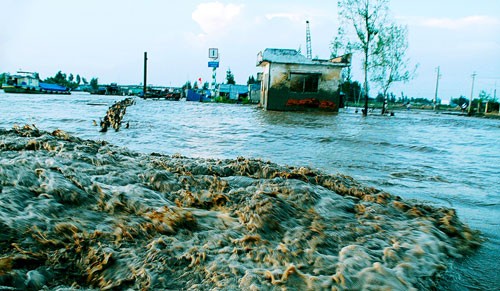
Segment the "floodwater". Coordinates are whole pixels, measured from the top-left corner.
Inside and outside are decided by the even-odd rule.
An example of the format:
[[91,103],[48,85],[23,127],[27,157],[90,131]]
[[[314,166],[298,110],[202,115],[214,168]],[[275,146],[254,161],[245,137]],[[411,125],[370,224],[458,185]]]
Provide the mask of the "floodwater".
[[[253,106],[148,100],[136,99],[136,104],[128,108],[123,120],[130,123],[130,128],[101,133],[92,121],[104,117],[109,106],[125,97],[75,94],[69,96],[4,94],[0,92],[0,129],[11,129],[14,125],[35,124],[38,129],[49,131],[60,129],[79,138],[103,141],[141,153],[155,153],[196,158],[222,159],[253,158],[296,167],[310,167],[332,175],[345,174],[367,186],[374,187],[412,202],[455,209],[460,220],[481,233],[485,240],[480,247],[469,255],[455,260],[450,264],[436,288],[448,290],[500,290],[500,277],[497,270],[500,266],[500,171],[500,121],[441,114],[416,110],[396,112],[395,117],[369,116],[365,119],[351,108],[338,114],[318,113],[267,112]],[[364,251],[350,249],[352,255],[367,255]],[[253,277],[248,276],[249,283]]]

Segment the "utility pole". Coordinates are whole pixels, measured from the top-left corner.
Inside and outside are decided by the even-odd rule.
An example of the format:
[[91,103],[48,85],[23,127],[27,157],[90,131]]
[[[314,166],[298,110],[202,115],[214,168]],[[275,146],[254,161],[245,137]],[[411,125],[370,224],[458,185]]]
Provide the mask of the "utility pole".
[[441,76],[440,73],[440,68],[438,65],[437,70],[436,87],[434,100],[433,103],[433,110],[436,111],[436,107],[438,95],[438,92],[439,80]]
[[477,74],[475,71],[472,75],[472,85],[470,98],[469,102],[468,113],[470,116],[472,112],[471,111],[473,95],[474,87],[475,78],[477,75]]
[[147,52],[144,52],[144,72],[143,89],[143,95],[144,99],[146,97],[147,83]]

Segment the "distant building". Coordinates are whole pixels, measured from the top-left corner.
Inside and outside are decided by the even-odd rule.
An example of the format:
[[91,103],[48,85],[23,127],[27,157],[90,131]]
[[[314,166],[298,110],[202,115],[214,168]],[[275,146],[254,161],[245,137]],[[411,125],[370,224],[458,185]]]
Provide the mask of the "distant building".
[[219,95],[227,100],[230,100],[237,101],[248,96],[248,88],[246,85],[226,84],[220,84],[218,88],[218,93]]
[[37,73],[27,72],[18,72],[17,74],[13,75],[7,75],[6,81],[6,85],[18,86],[23,88],[32,89],[34,90],[40,87],[40,81]]
[[248,89],[249,99],[250,103],[254,103],[256,104],[260,102],[261,96],[261,85],[260,83],[256,83],[254,84],[250,84],[248,85]]
[[7,93],[18,93],[41,94],[70,94],[69,89],[61,85],[41,82],[39,78],[39,74],[35,72],[19,72],[14,75],[7,75],[5,84],[2,85],[3,90]]
[[309,59],[302,55],[298,51],[291,49],[272,49],[268,48],[258,54],[257,61],[257,65],[263,69],[261,81],[261,94],[260,103],[263,108],[267,110],[289,111],[290,110],[301,110],[312,108],[333,111],[338,111],[339,106],[342,102],[338,88],[342,81],[342,69],[346,67],[350,66],[351,55],[347,55],[327,60],[313,59]]

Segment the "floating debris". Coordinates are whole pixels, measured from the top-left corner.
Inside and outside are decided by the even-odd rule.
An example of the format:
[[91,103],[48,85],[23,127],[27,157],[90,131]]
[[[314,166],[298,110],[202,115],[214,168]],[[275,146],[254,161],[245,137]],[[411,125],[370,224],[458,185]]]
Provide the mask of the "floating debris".
[[102,142],[78,139],[58,129],[51,133],[26,126],[0,132],[0,289],[187,289],[260,290],[264,289],[327,290],[411,290],[431,288],[452,259],[459,258],[474,250],[481,242],[480,235],[459,221],[454,210],[407,201],[374,188],[366,187],[347,176],[330,174],[304,167],[289,167],[259,160],[241,158],[224,160],[187,158],[179,155],[139,154]]
[[[135,104],[135,100],[132,98],[127,98],[115,103],[109,108],[104,118],[100,121],[101,132],[106,132],[110,126],[111,127],[118,131],[121,125],[121,123],[126,112],[126,108],[131,105]],[[128,129],[128,122],[127,127]]]

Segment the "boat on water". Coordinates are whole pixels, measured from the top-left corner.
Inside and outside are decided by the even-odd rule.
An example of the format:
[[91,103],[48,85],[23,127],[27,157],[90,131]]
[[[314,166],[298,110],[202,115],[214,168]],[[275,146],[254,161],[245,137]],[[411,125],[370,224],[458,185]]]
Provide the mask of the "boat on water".
[[144,99],[162,99],[172,101],[179,101],[181,97],[181,93],[179,91],[175,90],[171,90],[167,88],[148,88],[145,95],[141,92],[139,96]]
[[24,72],[20,71],[13,75],[7,75],[5,82],[6,83],[2,85],[2,89],[7,93],[39,94],[70,94],[70,90],[66,87],[57,84],[45,83],[40,81],[38,73],[30,72]]

